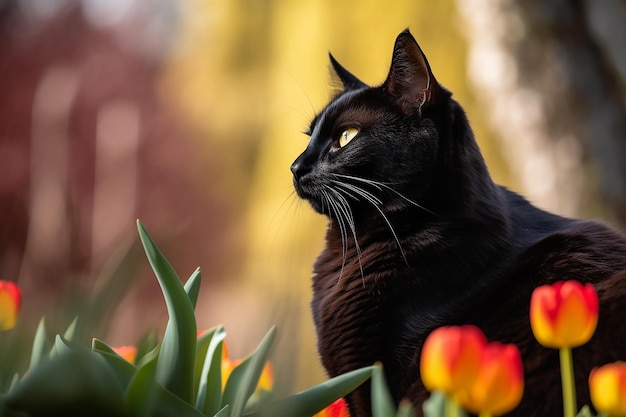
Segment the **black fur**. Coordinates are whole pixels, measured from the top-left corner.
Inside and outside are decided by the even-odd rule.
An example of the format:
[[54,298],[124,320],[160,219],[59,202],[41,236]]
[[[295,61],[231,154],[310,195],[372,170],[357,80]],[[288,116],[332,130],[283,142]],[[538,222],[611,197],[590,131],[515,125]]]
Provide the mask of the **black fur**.
[[[345,88],[312,120],[309,145],[291,166],[297,195],[309,201],[315,210],[329,217],[326,246],[314,266],[312,311],[318,335],[318,347],[323,364],[331,377],[381,360],[394,399],[410,398],[421,414],[421,404],[428,394],[419,380],[419,357],[422,344],[429,332],[441,325],[472,323],[480,327],[490,340],[518,344],[524,363],[526,386],[522,403],[511,416],[556,416],[562,413],[557,352],[538,345],[531,333],[528,313],[531,293],[537,286],[555,281],[572,279],[594,283],[600,298],[599,328],[589,344],[573,350],[580,405],[589,403],[587,380],[591,367],[626,358],[626,325],[624,320],[626,285],[626,238],[600,223],[563,218],[538,209],[519,196],[492,182],[462,108],[436,81],[422,52],[408,30],[396,39],[389,76],[381,86],[369,88],[331,58],[331,62]],[[369,390],[367,383],[347,398],[353,417],[371,416]],[[359,134],[342,149],[337,138],[349,127],[359,128]]]

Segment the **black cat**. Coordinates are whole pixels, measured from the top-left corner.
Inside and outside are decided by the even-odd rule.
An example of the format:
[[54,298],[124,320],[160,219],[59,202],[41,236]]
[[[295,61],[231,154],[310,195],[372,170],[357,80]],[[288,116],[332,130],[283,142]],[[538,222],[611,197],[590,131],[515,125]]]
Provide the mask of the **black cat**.
[[[407,29],[397,37],[387,80],[379,87],[369,87],[331,58],[331,63],[344,88],[314,119],[310,125],[308,146],[291,167],[298,196],[309,201],[315,210],[329,217],[326,246],[314,266],[312,310],[318,336],[318,349],[324,366],[331,377],[381,360],[394,399],[410,398],[421,414],[421,404],[428,395],[420,380],[419,355],[425,337],[438,326],[471,323],[481,327],[488,339],[517,344],[521,352],[525,371],[525,393],[521,404],[511,416],[562,416],[558,352],[539,346],[530,331],[529,302],[533,289],[542,284],[571,279],[594,283],[600,299],[600,318],[596,333],[589,343],[573,350],[579,405],[589,404],[587,378],[592,367],[626,358],[626,238],[600,223],[559,217],[536,208],[520,196],[492,182],[462,108],[435,79],[418,44]],[[347,398],[352,417],[371,416],[370,395],[367,383]]]

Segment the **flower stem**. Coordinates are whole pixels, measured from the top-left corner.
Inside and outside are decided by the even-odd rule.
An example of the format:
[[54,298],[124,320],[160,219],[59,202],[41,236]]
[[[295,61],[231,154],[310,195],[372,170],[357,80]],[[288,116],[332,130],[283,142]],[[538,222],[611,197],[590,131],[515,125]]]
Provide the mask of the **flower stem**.
[[574,417],[576,413],[576,397],[573,366],[572,356],[572,352],[570,348],[565,348],[560,348],[560,361],[561,377],[563,397],[564,417]]
[[444,407],[444,416],[447,417],[458,417],[459,415],[458,410],[458,406],[455,400],[451,397],[447,395],[446,396]]

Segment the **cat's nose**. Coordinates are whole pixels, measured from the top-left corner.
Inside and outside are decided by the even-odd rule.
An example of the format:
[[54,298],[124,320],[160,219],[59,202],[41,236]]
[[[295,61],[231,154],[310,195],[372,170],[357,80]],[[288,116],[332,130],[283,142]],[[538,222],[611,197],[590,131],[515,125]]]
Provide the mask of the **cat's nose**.
[[300,179],[305,174],[309,171],[305,170],[302,161],[298,157],[291,166],[291,172],[293,176],[296,181]]
[[292,164],[290,168],[291,171],[296,181],[309,172],[310,172],[310,167],[309,165],[305,163],[304,159],[301,154],[301,156],[296,159]]

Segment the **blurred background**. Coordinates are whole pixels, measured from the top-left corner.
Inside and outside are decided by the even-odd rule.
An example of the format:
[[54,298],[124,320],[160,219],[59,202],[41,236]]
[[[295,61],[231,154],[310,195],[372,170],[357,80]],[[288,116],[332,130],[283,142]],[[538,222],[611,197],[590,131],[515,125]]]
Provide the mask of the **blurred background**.
[[[79,314],[85,339],[95,336],[113,345],[131,345],[152,328],[161,334],[166,322],[165,302],[137,241],[136,218],[143,222],[184,281],[199,265],[203,274],[203,288],[196,313],[200,329],[225,324],[232,357],[244,356],[256,346],[271,324],[278,324],[279,335],[273,358],[279,388],[292,393],[323,380],[309,307],[311,266],[323,243],[325,221],[294,195],[288,166],[307,145],[302,131],[330,97],[328,51],[366,83],[380,84],[387,74],[395,35],[408,27],[420,43],[439,82],[449,88],[466,109],[494,179],[525,195],[538,206],[566,215],[597,218],[626,229],[626,2],[618,0],[588,1],[538,0],[519,2],[503,0],[399,0],[385,4],[373,0],[307,1],[251,0],[0,0],[0,279],[17,281],[23,291],[23,309],[18,329],[0,336],[0,387],[29,355],[18,346],[30,346],[37,321],[45,315],[51,331],[60,332]],[[11,351],[23,360],[9,360]]]

